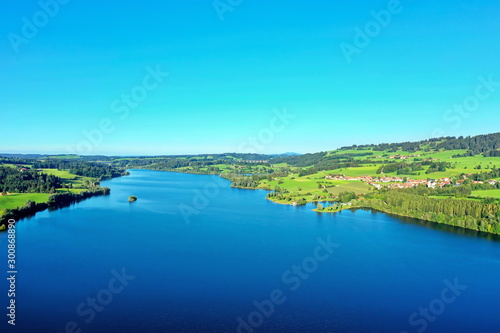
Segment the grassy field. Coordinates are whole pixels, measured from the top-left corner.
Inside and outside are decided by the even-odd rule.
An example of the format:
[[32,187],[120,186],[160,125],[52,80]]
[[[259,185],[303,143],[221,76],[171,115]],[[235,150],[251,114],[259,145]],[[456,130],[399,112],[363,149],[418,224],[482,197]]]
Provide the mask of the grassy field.
[[[287,190],[298,199],[303,197],[308,201],[313,201],[315,194],[322,196],[322,195],[326,195],[325,190],[330,194],[337,195],[342,192],[353,192],[357,194],[364,194],[370,192],[370,186],[360,181],[326,180],[322,178],[307,176],[301,177],[297,177],[297,175],[291,175],[288,177],[283,177],[278,180],[274,180],[270,181],[266,180],[261,181],[259,188],[266,189],[273,189],[278,186]],[[318,188],[318,182],[321,182],[321,184],[327,186],[327,188]]]
[[[30,200],[39,203],[43,202],[47,202],[50,195],[49,193],[16,193],[5,196],[0,196],[0,217],[6,209],[11,209],[19,207],[24,205],[27,200]],[[83,177],[72,174],[67,171],[63,171],[55,169],[43,169],[43,173],[54,175],[59,177],[63,179],[66,184],[72,183],[74,188],[70,189],[62,188],[56,189],[57,193],[69,191],[73,193],[79,193],[86,190],[86,188],[76,188],[77,187],[84,187],[84,180],[93,180],[88,177]]]
[[27,200],[30,200],[38,203],[47,202],[50,194],[46,193],[23,193],[21,194],[10,194],[6,196],[0,196],[0,214],[1,216],[6,209],[13,209],[24,205]]
[[472,191],[472,196],[481,197],[487,197],[500,198],[500,189],[495,189],[497,190],[482,190]]
[[[436,172],[425,174],[429,166],[424,166],[424,170],[420,171],[420,175],[400,175],[415,179],[438,178],[457,176],[461,174],[484,172],[490,170],[495,166],[500,168],[500,157],[484,157],[480,155],[465,157],[452,158],[452,156],[462,154],[466,152],[465,150],[455,150],[431,152],[418,151],[414,152],[399,151],[395,152],[383,151],[374,151],[368,149],[364,150],[339,150],[331,152],[327,155],[371,153],[371,155],[363,156],[354,156],[354,160],[363,160],[368,159],[376,161],[381,161],[389,163],[394,162],[407,162],[411,163],[418,159],[435,159],[435,162],[444,162],[451,163],[452,167],[443,172]],[[323,171],[309,176],[311,178],[323,178],[328,174],[341,174],[352,177],[365,176],[382,176],[376,172],[381,164],[366,164],[360,167],[357,167]],[[414,155],[421,155],[418,157],[410,157],[405,160],[399,160],[389,159],[388,156],[399,155],[403,156]],[[386,176],[396,176],[396,172],[383,174]],[[482,169],[475,169],[480,165]]]
[[[54,169],[43,169],[44,173],[53,175],[61,178],[65,181],[63,182],[69,184],[71,183],[73,187],[82,187],[84,186],[84,182],[85,180],[92,181],[92,178],[79,176],[72,174],[67,171],[65,171]],[[62,189],[57,189],[60,190]]]

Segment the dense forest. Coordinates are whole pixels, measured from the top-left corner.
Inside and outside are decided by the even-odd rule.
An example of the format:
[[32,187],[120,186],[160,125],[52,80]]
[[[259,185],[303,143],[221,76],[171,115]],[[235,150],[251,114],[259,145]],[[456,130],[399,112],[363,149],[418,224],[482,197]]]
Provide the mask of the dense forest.
[[[421,149],[425,150],[429,148],[451,150],[467,150],[468,152],[467,156],[482,154],[486,156],[500,156],[500,133],[495,133],[491,134],[481,135],[470,137],[471,136],[463,137],[444,137],[418,141],[414,142],[388,143],[375,144],[355,145],[339,148],[342,150],[347,150],[366,149],[370,148],[375,151],[386,151],[395,152],[399,150],[408,151],[413,151]],[[428,148],[424,148],[421,146],[428,146]]]
[[426,145],[435,146],[437,142],[455,138],[453,137],[442,137],[440,138],[435,138],[418,141],[412,142],[391,143],[371,144],[356,145],[341,147],[340,150],[371,149],[375,151],[384,151],[395,152],[399,150],[408,151],[414,151],[419,149],[422,145]]
[[[370,152],[361,152],[357,153],[341,154],[329,155],[325,152],[320,152],[318,153],[306,154],[272,159],[269,163],[275,164],[286,163],[292,166],[299,167],[303,167],[314,166],[320,169],[337,169],[331,167],[341,163],[359,163],[353,158],[357,157],[370,156],[373,154]],[[376,163],[371,161],[370,161],[370,163]]]
[[475,155],[484,153],[490,156],[500,156],[500,155],[495,155],[499,152],[496,150],[500,149],[500,133],[493,133],[495,134],[481,135],[471,137],[467,137],[449,138],[446,140],[437,144],[436,148],[440,149],[440,148],[448,150],[463,149],[467,150],[471,153]]
[[434,172],[441,172],[445,171],[450,168],[454,168],[452,164],[447,162],[438,162],[424,161],[422,162],[395,162],[383,165],[378,168],[377,173],[378,174],[395,172],[399,175],[420,175],[420,171],[424,171],[424,166],[430,166],[424,174],[430,174]]
[[124,175],[124,170],[107,163],[102,163],[79,161],[60,160],[52,159],[53,160],[33,161],[33,168],[38,169],[53,169],[64,170],[76,175],[94,178],[99,181]]
[[23,172],[21,169],[5,166],[0,166],[0,190],[4,194],[8,192],[11,193],[55,193],[55,189],[62,187],[62,179],[52,175],[45,174],[30,168],[23,168]]
[[105,163],[100,163],[88,162],[81,160],[65,160],[59,159],[37,160],[26,158],[12,158],[2,157],[0,160],[0,191],[2,196],[8,196],[12,193],[52,193],[49,197],[49,201],[44,203],[38,203],[28,200],[24,206],[13,209],[6,209],[0,219],[0,230],[4,230],[7,222],[9,218],[18,219],[30,216],[39,211],[49,208],[55,208],[65,206],[96,195],[104,195],[109,193],[109,188],[102,188],[93,182],[83,182],[84,186],[86,190],[76,193],[67,188],[58,192],[58,189],[64,188],[67,180],[56,176],[45,173],[41,169],[55,169],[67,171],[74,175],[94,178],[98,182],[105,179],[116,177],[126,174],[125,170]]
[[381,211],[399,215],[466,228],[474,230],[500,234],[500,205],[492,202],[450,198],[446,199],[434,198],[427,196],[414,194],[401,190],[389,190],[365,196],[354,204],[360,207],[373,208]]

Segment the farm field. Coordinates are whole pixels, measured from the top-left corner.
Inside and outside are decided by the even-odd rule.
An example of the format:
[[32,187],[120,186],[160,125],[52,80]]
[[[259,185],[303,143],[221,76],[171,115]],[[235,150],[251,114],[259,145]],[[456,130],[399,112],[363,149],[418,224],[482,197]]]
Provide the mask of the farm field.
[[17,193],[15,194],[10,194],[6,196],[0,196],[0,217],[6,209],[13,209],[24,205],[28,199],[38,203],[47,202],[50,194],[46,193]]
[[[420,171],[415,175],[400,175],[415,179],[440,178],[457,176],[461,174],[475,173],[487,171],[500,166],[500,157],[485,157],[481,155],[462,157],[456,157],[452,158],[452,156],[462,154],[466,152],[465,150],[454,150],[431,152],[418,151],[414,152],[399,151],[395,152],[381,151],[373,151],[366,149],[362,150],[339,150],[331,152],[326,156],[346,154],[375,153],[373,155],[359,156],[352,156],[356,160],[362,160],[369,159],[375,161],[388,162],[384,164],[395,162],[405,162],[410,163],[415,162],[415,159],[419,160],[426,159],[434,159],[434,162],[446,162],[452,165],[445,171],[425,174],[429,166],[424,166],[424,170]],[[381,174],[377,174],[377,170],[382,164],[365,164],[364,166],[322,171],[308,176],[310,178],[324,178],[325,175],[332,174],[342,174],[346,176],[356,177],[363,176],[383,176]],[[414,155],[421,155],[418,157],[411,157],[405,160],[397,159],[389,159],[388,156],[399,155],[403,156]],[[397,176],[396,172],[382,174],[386,176]],[[378,158],[375,156],[383,156],[387,156]]]
[[[363,182],[359,181],[330,180],[318,179],[311,179],[310,176],[302,177],[297,177],[294,176],[290,177],[284,177],[277,180],[270,181],[266,180],[262,180],[258,188],[267,189],[273,189],[277,186],[287,190],[292,194],[298,197],[304,197],[307,201],[312,201],[315,194],[320,195],[325,195],[325,189],[330,194],[337,195],[342,192],[353,192],[357,194],[367,194],[370,190],[370,186]],[[328,186],[325,188],[318,188],[318,180],[320,183],[319,185],[323,185]]]
[[[5,196],[0,196],[0,216],[4,213],[5,209],[14,209],[22,206],[29,200],[39,203],[46,202],[51,194],[49,193],[15,193]],[[63,171],[55,169],[43,169],[43,173],[54,175],[63,179],[65,183],[71,183],[75,187],[84,187],[84,180],[92,180],[88,177],[83,177],[72,174],[67,171]],[[60,188],[55,190],[58,193],[69,191],[73,193],[80,193],[88,189],[84,188],[74,188],[70,189],[64,188]]]
[[472,196],[483,197],[487,197],[500,198],[500,189],[496,189],[491,190],[482,190],[472,191]]
[[[62,170],[52,169],[42,169],[43,174],[44,173],[53,175],[59,177],[63,179],[65,183],[71,183],[73,187],[84,187],[84,181],[92,181],[92,178],[79,176],[70,173],[70,172]],[[56,190],[60,190],[62,189],[58,189]]]

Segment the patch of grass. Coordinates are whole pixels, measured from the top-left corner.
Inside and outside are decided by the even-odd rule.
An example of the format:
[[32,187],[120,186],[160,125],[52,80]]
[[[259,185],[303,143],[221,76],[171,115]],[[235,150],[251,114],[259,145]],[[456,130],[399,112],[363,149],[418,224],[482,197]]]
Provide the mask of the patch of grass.
[[69,172],[64,170],[50,169],[42,169],[44,173],[53,175],[61,178],[65,181],[63,182],[68,184],[71,183],[73,187],[81,187],[85,186],[83,185],[85,180],[92,181],[94,180],[92,178],[79,176],[72,174]]
[[5,209],[13,209],[22,206],[29,200],[39,203],[47,202],[50,194],[46,193],[23,193],[19,194],[10,194],[6,196],[0,196],[0,215],[4,214]]
[[500,198],[500,189],[496,189],[492,190],[482,190],[472,191],[472,196],[481,197],[485,197]]
[[[367,194],[370,190],[370,186],[363,182],[359,181],[329,180],[325,180],[324,178],[316,179],[310,179],[311,176],[297,177],[297,175],[290,175],[292,176],[280,178],[279,180],[268,181],[266,180],[261,181],[259,188],[274,190],[275,186],[288,190],[295,198],[304,198],[309,202],[314,201],[314,195],[325,196],[337,195],[342,192],[353,192],[357,194]],[[329,186],[326,188],[318,188],[318,181],[322,185]],[[286,203],[291,204],[291,201],[284,201],[274,200],[279,203]],[[278,184],[281,180],[282,184]],[[324,193],[325,189],[328,193]]]

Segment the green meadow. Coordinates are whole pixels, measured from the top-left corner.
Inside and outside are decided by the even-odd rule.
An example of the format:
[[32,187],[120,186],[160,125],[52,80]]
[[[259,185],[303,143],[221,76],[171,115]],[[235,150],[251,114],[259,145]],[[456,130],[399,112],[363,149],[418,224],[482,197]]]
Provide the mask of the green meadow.
[[[295,197],[298,199],[303,197],[309,202],[314,200],[314,195],[337,195],[342,192],[353,192],[357,194],[364,194],[370,192],[370,186],[363,182],[359,181],[327,180],[323,179],[313,178],[311,176],[297,177],[297,175],[292,175],[287,177],[282,177],[277,180],[267,181],[269,180],[262,180],[258,188],[271,190],[278,186],[287,190]],[[326,188],[318,188],[318,185],[322,186],[326,186]],[[321,185],[317,183],[321,181]]]
[[[370,153],[372,155],[362,156],[353,156],[354,160],[362,161],[366,159],[390,163],[395,161],[398,162],[406,162],[410,163],[424,159],[435,159],[435,162],[444,162],[451,163],[452,167],[443,172],[436,172],[425,174],[429,166],[424,166],[424,170],[420,171],[420,175],[406,175],[407,177],[415,179],[438,178],[457,176],[461,174],[475,173],[489,170],[496,166],[500,166],[500,157],[485,157],[481,155],[466,157],[452,157],[455,155],[464,154],[467,150],[452,150],[432,152],[418,151],[413,152],[401,151],[394,152],[384,151],[374,151],[370,149],[362,149],[352,150],[338,150],[327,153],[327,156],[347,154],[351,154]],[[352,177],[367,176],[381,176],[383,175],[375,173],[381,164],[368,164],[358,167],[330,170],[325,170],[309,176],[311,178],[324,178],[325,175],[332,174],[341,174]],[[407,156],[412,155],[421,155],[417,157],[410,157],[405,160],[388,158],[395,155]],[[383,174],[386,176],[394,176],[398,175],[395,172]],[[273,165],[273,167],[286,167],[286,164],[282,163],[278,165]],[[480,166],[480,169],[476,168]]]
[[482,190],[472,191],[472,196],[481,197],[487,197],[500,198],[500,189],[496,189],[492,190]]
[[0,196],[0,217],[6,209],[13,209],[22,206],[29,200],[39,203],[47,202],[50,194],[46,193],[24,193],[20,194],[10,194],[6,196]]
[[[6,209],[13,209],[22,206],[29,200],[39,203],[46,202],[51,194],[47,193],[13,193],[6,196],[0,196],[0,217]],[[92,181],[92,178],[79,176],[72,174],[67,171],[63,171],[55,169],[43,169],[43,173],[54,175],[63,179],[66,184],[71,183],[74,188],[70,189],[62,188],[56,189],[57,192],[65,192],[69,191],[73,193],[79,193],[88,189],[84,188],[84,180]]]
[[[43,174],[44,173],[49,174],[59,177],[63,179],[64,183],[71,184],[75,188],[70,190],[73,192],[81,192],[81,189],[76,189],[79,187],[84,187],[84,181],[93,181],[93,178],[79,176],[72,174],[69,172],[64,170],[50,169],[42,169]],[[57,189],[58,191],[62,190],[66,191],[68,189]]]

